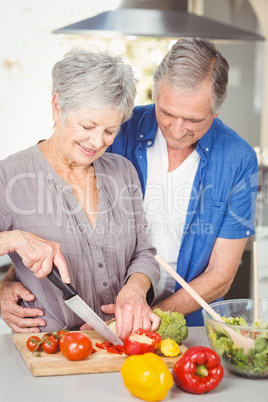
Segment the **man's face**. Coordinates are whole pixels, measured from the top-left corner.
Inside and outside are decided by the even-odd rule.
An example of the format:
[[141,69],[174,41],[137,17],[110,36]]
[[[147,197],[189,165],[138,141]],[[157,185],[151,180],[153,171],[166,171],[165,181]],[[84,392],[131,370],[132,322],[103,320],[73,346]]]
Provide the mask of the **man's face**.
[[208,131],[213,121],[219,114],[211,114],[211,96],[210,83],[205,81],[199,89],[190,93],[180,91],[171,89],[165,82],[162,82],[159,96],[156,100],[156,116],[158,124],[167,143],[167,147],[171,148],[184,150],[189,149],[194,149],[198,140]]

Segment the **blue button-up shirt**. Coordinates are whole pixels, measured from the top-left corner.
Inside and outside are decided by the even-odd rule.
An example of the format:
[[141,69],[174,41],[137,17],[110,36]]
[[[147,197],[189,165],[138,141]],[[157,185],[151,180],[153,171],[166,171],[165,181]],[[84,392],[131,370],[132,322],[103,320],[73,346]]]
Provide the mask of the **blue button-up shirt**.
[[[200,156],[200,160],[194,181],[188,208],[184,230],[177,262],[177,272],[188,282],[199,276],[207,268],[213,245],[217,237],[229,239],[237,239],[249,237],[254,233],[254,219],[258,180],[258,167],[256,154],[252,147],[218,118],[213,120],[211,127],[201,139],[197,142],[196,149]],[[146,149],[153,145],[157,129],[157,123],[155,113],[155,104],[136,107],[130,120],[123,124],[113,144],[108,151],[120,154],[132,161],[138,173],[144,195],[147,179],[147,156]],[[203,325],[201,310],[186,316],[187,326]],[[176,291],[181,287],[177,283]]]

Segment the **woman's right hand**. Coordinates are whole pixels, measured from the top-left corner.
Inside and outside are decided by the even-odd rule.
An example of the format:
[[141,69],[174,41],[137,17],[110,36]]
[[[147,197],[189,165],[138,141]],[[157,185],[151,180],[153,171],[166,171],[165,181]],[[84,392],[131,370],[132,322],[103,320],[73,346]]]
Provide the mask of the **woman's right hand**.
[[59,243],[45,240],[31,233],[16,230],[8,233],[13,235],[12,242],[14,246],[12,251],[14,251],[18,253],[22,259],[24,265],[32,271],[37,278],[44,278],[51,272],[53,264],[54,263],[58,269],[63,282],[70,283],[70,278],[66,262],[61,252]]

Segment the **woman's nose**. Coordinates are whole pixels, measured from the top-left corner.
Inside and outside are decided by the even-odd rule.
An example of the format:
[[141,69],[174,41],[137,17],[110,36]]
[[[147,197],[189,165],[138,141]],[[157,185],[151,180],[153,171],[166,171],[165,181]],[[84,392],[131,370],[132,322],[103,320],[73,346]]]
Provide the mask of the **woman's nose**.
[[94,146],[96,149],[100,149],[103,146],[104,142],[103,138],[103,134],[100,132],[95,131],[91,137],[90,136],[90,141]]

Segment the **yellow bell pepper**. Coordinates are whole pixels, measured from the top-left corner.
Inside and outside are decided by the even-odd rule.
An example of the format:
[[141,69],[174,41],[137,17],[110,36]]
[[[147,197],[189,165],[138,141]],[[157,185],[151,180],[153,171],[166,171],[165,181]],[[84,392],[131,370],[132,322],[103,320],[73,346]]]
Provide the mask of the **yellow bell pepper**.
[[160,350],[164,356],[171,357],[175,357],[179,355],[180,351],[179,345],[173,340],[171,339],[165,339],[160,341]]
[[121,368],[121,374],[124,381],[124,384],[129,391],[135,396],[146,401],[160,401],[166,397],[173,384],[173,378],[167,366],[162,359],[162,358],[154,353],[146,353],[142,355],[133,355],[128,357],[123,364]]

